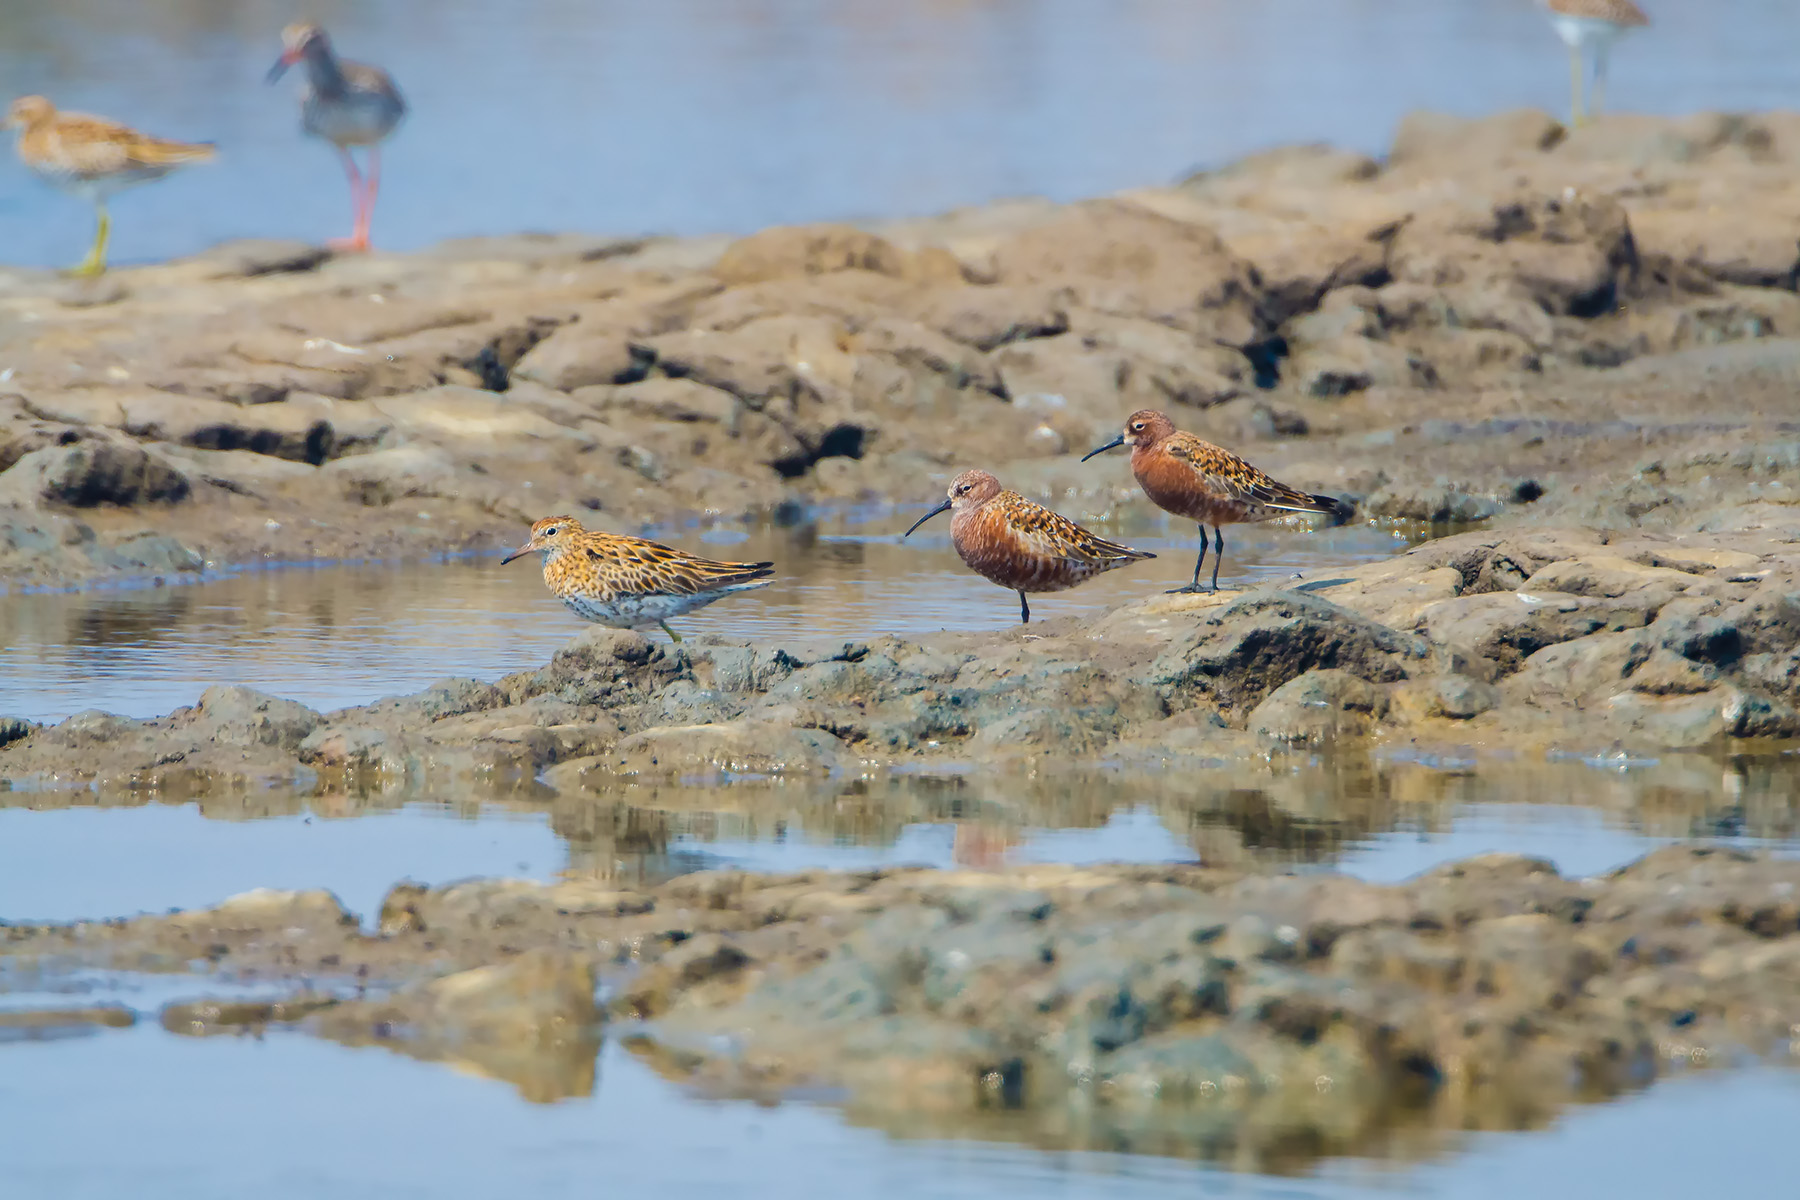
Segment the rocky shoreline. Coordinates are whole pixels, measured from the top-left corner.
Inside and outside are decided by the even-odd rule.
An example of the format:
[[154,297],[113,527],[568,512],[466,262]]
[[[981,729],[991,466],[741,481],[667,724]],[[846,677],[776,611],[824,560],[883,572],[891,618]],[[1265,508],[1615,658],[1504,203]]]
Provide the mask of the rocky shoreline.
[[1539,112],[1468,121],[1423,114],[1407,119],[1385,161],[1319,147],[1284,148],[1167,186],[1069,206],[1027,200],[886,225],[771,229],[739,240],[526,236],[454,242],[416,255],[337,258],[308,246],[255,243],[76,283],[36,271],[0,270],[0,570],[11,585],[61,585],[268,561],[412,556],[511,543],[532,518],[563,509],[623,530],[704,514],[731,519],[824,502],[925,502],[957,468],[980,464],[1021,490],[1089,518],[1141,500],[1117,464],[1075,462],[1135,407],[1157,407],[1296,484],[1353,498],[1366,518],[1685,533],[1791,529],[1797,460],[1791,390],[1800,355],[1792,164],[1800,155],[1800,116],[1611,117],[1573,133]]
[[[1313,147],[1278,151],[1174,185],[1066,207],[1026,201],[879,227],[778,229],[737,240],[488,239],[403,257],[336,259],[304,247],[248,245],[82,284],[0,272],[0,572],[12,584],[69,585],[274,559],[401,556],[515,543],[529,519],[563,509],[615,528],[851,502],[922,503],[970,464],[1077,517],[1142,503],[1118,463],[1076,463],[1133,408],[1155,406],[1297,485],[1354,499],[1364,519],[1427,521],[1448,532],[1387,560],[1217,596],[1154,595],[1093,618],[1054,618],[996,632],[750,643],[590,629],[542,668],[327,713],[232,685],[151,721],[86,712],[52,727],[0,718],[0,788],[119,802],[462,792],[548,806],[570,827],[597,826],[623,789],[736,789],[1003,771],[1024,791],[1077,771],[1201,781],[1225,765],[1374,751],[1422,763],[1673,752],[1727,792],[1735,754],[1788,755],[1800,740],[1800,243],[1800,117],[1608,118],[1573,134],[1541,114],[1409,119],[1385,162]],[[1452,864],[1395,887],[1272,871],[1241,846],[1200,866],[692,875],[640,888],[605,879],[395,886],[370,929],[324,893],[256,893],[206,911],[59,926],[0,923],[0,965],[186,971],[293,987],[286,1002],[207,1000],[164,1010],[166,1027],[193,1035],[284,1027],[473,1065],[542,1100],[585,1092],[606,1022],[670,1078],[738,1095],[841,1087],[857,1117],[891,1128],[991,1128],[1028,1140],[1284,1163],[1455,1128],[1512,1128],[1685,1067],[1791,1053],[1800,1018],[1800,864],[1713,847],[1675,846],[1592,880],[1508,855]],[[1760,795],[1792,826],[1792,788],[1766,786]]]

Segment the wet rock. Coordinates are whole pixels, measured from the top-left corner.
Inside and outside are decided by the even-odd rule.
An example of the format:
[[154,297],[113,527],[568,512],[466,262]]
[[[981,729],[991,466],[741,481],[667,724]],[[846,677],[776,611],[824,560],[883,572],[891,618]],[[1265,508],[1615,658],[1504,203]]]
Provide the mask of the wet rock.
[[65,446],[49,447],[25,454],[0,474],[0,502],[28,507],[41,503],[88,507],[104,504],[127,506],[148,503],[173,503],[186,499],[192,490],[188,478],[167,461],[124,439],[94,437]]
[[36,727],[33,723],[21,718],[13,717],[0,717],[0,747],[28,736]]
[[1335,669],[1371,683],[1390,683],[1430,667],[1432,651],[1424,640],[1385,627],[1316,597],[1291,592],[1244,596],[1175,641],[1150,667],[1146,677],[1159,687],[1203,697],[1227,709],[1252,709],[1278,688],[1314,669]]
[[1359,505],[1367,515],[1389,519],[1419,521],[1435,524],[1470,524],[1490,518],[1502,510],[1503,505],[1493,497],[1475,495],[1449,484],[1428,485],[1398,481],[1383,486]]
[[319,714],[300,704],[265,694],[243,686],[213,685],[201,695],[196,716],[196,730],[221,745],[232,746],[268,745],[290,750],[297,750],[322,720]]
[[842,745],[831,733],[815,729],[798,729],[759,720],[647,729],[622,740],[612,754],[613,769],[622,774],[638,775],[649,774],[680,775],[700,771],[737,775],[798,774],[836,771],[847,765]]
[[454,485],[457,475],[454,461],[440,448],[423,446],[405,446],[337,459],[320,470],[320,479],[336,486],[346,497],[365,507],[383,507],[405,497],[438,495]]
[[1499,706],[1501,694],[1490,684],[1458,674],[1449,674],[1436,681],[1433,687],[1432,700],[1434,712],[1453,719],[1464,720],[1472,718]]
[[1248,728],[1255,733],[1294,743],[1325,743],[1336,739],[1367,736],[1376,721],[1387,712],[1388,699],[1381,689],[1354,675],[1339,669],[1314,669],[1287,682],[1268,695],[1249,715]]
[[1506,675],[1518,669],[1523,662],[1543,648],[1593,635],[1640,628],[1647,622],[1647,605],[1630,599],[1597,599],[1552,593],[1502,593],[1465,596],[1428,606],[1417,626],[1434,643],[1467,648]]
[[300,761],[318,766],[349,770],[368,769],[405,771],[405,760],[392,737],[382,729],[358,726],[344,727],[329,725],[317,729],[302,740],[297,748]]

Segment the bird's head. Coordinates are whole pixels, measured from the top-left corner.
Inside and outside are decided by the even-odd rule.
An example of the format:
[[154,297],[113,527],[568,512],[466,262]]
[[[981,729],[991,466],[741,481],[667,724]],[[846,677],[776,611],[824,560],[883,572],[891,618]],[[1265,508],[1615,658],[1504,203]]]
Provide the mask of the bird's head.
[[932,517],[947,510],[960,512],[998,496],[1002,490],[1001,484],[995,476],[985,470],[971,469],[961,473],[952,480],[946,491],[946,499],[934,507],[911,526],[903,536],[907,536]]
[[268,74],[268,82],[273,82],[281,77],[284,72],[310,54],[329,51],[329,41],[323,27],[311,22],[301,22],[288,25],[282,32],[282,53]]
[[30,95],[16,98],[8,108],[4,122],[0,122],[0,129],[27,129],[54,116],[56,111],[52,102],[42,95]]
[[502,565],[535,552],[547,558],[564,550],[585,531],[581,523],[571,516],[553,516],[539,520],[532,526],[528,542],[502,559]]
[[1120,436],[1083,456],[1082,462],[1108,450],[1127,445],[1136,448],[1147,448],[1155,445],[1174,433],[1176,428],[1164,413],[1147,409],[1134,412],[1126,421]]

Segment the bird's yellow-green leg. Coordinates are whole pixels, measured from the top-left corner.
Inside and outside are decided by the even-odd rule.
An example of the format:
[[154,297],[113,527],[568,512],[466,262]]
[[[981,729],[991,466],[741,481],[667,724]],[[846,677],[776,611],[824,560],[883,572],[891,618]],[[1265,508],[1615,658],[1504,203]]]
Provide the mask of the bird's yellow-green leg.
[[78,265],[71,270],[71,274],[81,276],[98,276],[106,270],[106,255],[110,234],[110,216],[104,204],[98,204],[97,209],[97,223],[95,239],[87,257]]
[[666,621],[659,621],[659,625],[671,638],[673,642],[678,643],[682,642],[681,636],[668,626]]
[[1579,47],[1570,47],[1571,78],[1571,126],[1580,126],[1584,121],[1584,114],[1582,104],[1583,60]]

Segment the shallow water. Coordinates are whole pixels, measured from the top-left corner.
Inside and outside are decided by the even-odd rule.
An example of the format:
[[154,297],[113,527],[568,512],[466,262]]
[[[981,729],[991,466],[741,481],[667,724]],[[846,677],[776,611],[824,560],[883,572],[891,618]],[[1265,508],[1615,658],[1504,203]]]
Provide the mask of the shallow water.
[[[547,592],[534,559],[502,566],[495,556],[401,567],[376,564],[245,572],[193,586],[0,595],[0,714],[50,722],[91,707],[144,718],[192,703],[211,682],[241,683],[327,710],[418,690],[447,675],[488,679],[539,666],[586,627]],[[1007,627],[1018,621],[1017,597],[970,573],[955,555],[943,517],[903,542],[898,535],[917,513],[841,516],[792,530],[724,525],[667,532],[665,540],[717,558],[777,561],[778,577],[771,586],[724,600],[672,623],[679,633],[761,640],[823,635],[851,638]],[[1221,585],[1246,587],[1389,555],[1411,543],[1411,535],[1360,525],[1310,530],[1271,525],[1233,531]],[[1159,554],[1158,559],[1103,575],[1072,591],[1034,598],[1036,620],[1092,612],[1188,582],[1197,545],[1189,525],[1144,515],[1095,528]]]
[[[633,1194],[972,1196],[1006,1190],[1023,1195],[1492,1196],[1627,1189],[1640,1196],[1696,1194],[1725,1154],[1742,1186],[1769,1195],[1788,1167],[1780,1136],[1800,1113],[1800,1087],[1790,1075],[1757,1071],[1677,1081],[1603,1109],[1577,1110],[1533,1135],[1466,1135],[1396,1126],[1348,1146],[1210,1163],[1208,1143],[1108,1129],[1056,1129],[1022,1113],[948,1125],[923,1113],[841,1111],[825,1096],[770,1107],[695,1097],[617,1038],[526,1079],[487,1077],[471,1062],[426,1062],[275,1030],[263,1038],[177,1036],[156,1021],[168,1001],[233,992],[230,981],[87,971],[27,976],[0,967],[0,1009],[122,1004],[138,1012],[135,1028],[0,1032],[0,1195],[90,1197],[570,1195],[605,1182]],[[1429,754],[1288,755],[1179,774],[1097,768],[1001,778],[949,764],[866,779],[620,785],[601,794],[397,788],[349,794],[302,787],[210,796],[200,803],[121,801],[78,790],[0,790],[0,920],[64,920],[203,906],[256,887],[329,888],[367,922],[403,877],[436,885],[471,876],[598,877],[637,887],[710,866],[758,870],[1114,861],[1234,863],[1394,880],[1486,850],[1540,854],[1571,875],[1608,871],[1669,840],[1697,838],[1800,855],[1800,756],[1627,758],[1578,748],[1551,761],[1496,759],[1451,747]],[[250,572],[194,586],[0,596],[0,709],[43,718],[93,706],[150,715],[193,701],[208,682],[242,681],[325,708],[413,690],[449,673],[489,677],[537,665],[583,627],[545,594],[535,569],[483,560]],[[782,561],[783,581],[682,621],[684,631],[753,639],[1011,626],[1012,597],[963,571],[942,532],[900,544],[893,514],[841,514],[800,529],[697,526],[663,535],[720,555]],[[1368,526],[1312,531],[1274,527],[1240,531],[1227,582],[1269,582],[1395,553],[1409,539]],[[1192,563],[1185,530],[1143,514],[1109,532],[1167,556],[1038,603],[1040,619],[1091,610],[1178,583]]]
[[[1568,101],[1565,53],[1531,0],[930,0],[752,0],[548,0],[525,6],[492,0],[317,1],[304,9],[328,25],[344,53],[388,66],[413,108],[389,149],[375,237],[402,251],[452,236],[542,230],[610,233],[747,231],[770,223],[926,214],[1007,195],[1040,194],[1065,200],[1158,182],[1277,143],[1322,140],[1379,152],[1403,113],[1421,106],[1474,115],[1527,104],[1561,112]],[[236,236],[323,238],[348,232],[348,192],[330,149],[299,134],[294,80],[262,85],[291,4],[14,0],[0,5],[0,77],[9,94],[43,91],[60,104],[129,121],[164,136],[217,140],[221,159],[120,198],[115,245],[119,262],[169,257]],[[1800,35],[1800,8],[1785,0],[1730,0],[1722,4],[1652,3],[1655,27],[1618,48],[1609,88],[1615,108],[1661,113],[1800,106],[1790,59]],[[9,158],[0,167],[0,260],[46,266],[75,260],[91,235],[91,213],[33,180]]]

